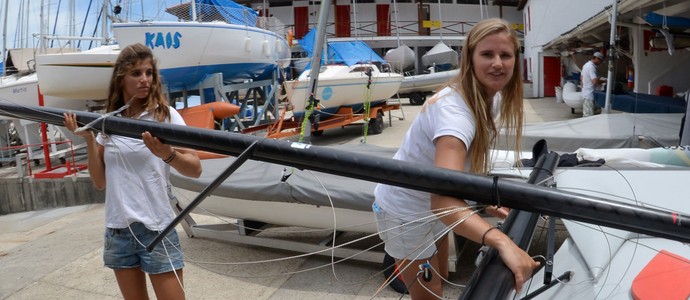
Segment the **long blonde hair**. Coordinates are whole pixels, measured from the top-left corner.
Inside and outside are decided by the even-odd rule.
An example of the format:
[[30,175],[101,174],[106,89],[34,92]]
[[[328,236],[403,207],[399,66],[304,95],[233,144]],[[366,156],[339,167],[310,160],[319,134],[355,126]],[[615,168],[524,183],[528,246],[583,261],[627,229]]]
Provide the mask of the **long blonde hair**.
[[[520,43],[514,31],[507,22],[498,18],[491,18],[479,22],[470,30],[465,41],[461,57],[460,72],[457,77],[452,80],[449,85],[463,96],[474,117],[476,125],[476,132],[472,144],[468,146],[471,165],[471,172],[483,174],[489,172],[490,148],[495,145],[500,128],[505,129],[506,142],[511,134],[515,135],[515,140],[514,150],[519,154],[523,120],[523,86],[519,60]],[[472,58],[477,45],[482,39],[495,34],[505,34],[509,36],[514,46],[514,52],[515,62],[511,79],[508,83],[500,92],[502,99],[500,107],[500,119],[496,121],[493,112],[493,99],[488,99],[487,91],[478,80],[474,71]]]
[[123,90],[123,78],[132,68],[146,59],[150,58],[152,62],[153,72],[149,95],[145,101],[145,110],[152,114],[156,120],[161,121],[169,119],[170,115],[168,102],[162,92],[162,89],[159,72],[155,58],[151,50],[147,47],[140,43],[137,43],[126,47],[121,50],[115,63],[109,87],[107,103],[107,112],[115,111],[126,104],[131,99],[124,99]]

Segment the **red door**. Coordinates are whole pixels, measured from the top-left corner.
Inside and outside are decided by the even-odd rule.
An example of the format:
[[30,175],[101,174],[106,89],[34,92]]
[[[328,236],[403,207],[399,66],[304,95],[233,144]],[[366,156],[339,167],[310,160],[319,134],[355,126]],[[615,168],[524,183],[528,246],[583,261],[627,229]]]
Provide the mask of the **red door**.
[[390,4],[376,4],[377,26],[377,36],[391,36],[390,8]]
[[303,38],[309,30],[308,25],[309,27],[308,20],[309,22],[308,9],[306,5],[301,7],[294,7],[294,21],[295,25],[294,32],[294,38],[299,39]]
[[560,85],[561,76],[560,67],[560,58],[556,57],[543,57],[544,74],[543,78],[544,86],[544,97],[555,97],[555,87]]
[[350,20],[350,5],[348,4],[346,5],[335,5],[335,17],[336,37],[351,37]]

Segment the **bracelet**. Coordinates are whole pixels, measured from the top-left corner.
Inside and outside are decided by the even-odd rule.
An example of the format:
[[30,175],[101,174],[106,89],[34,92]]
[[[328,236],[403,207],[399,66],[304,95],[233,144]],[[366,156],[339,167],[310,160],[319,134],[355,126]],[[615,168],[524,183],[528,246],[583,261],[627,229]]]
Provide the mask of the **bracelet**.
[[481,244],[482,246],[486,246],[485,241],[485,239],[488,233],[492,230],[497,229],[496,227],[491,227],[485,231],[481,238]]
[[177,154],[177,151],[174,149],[173,148],[173,152],[168,158],[164,159],[163,160],[164,163],[169,163],[174,160]]

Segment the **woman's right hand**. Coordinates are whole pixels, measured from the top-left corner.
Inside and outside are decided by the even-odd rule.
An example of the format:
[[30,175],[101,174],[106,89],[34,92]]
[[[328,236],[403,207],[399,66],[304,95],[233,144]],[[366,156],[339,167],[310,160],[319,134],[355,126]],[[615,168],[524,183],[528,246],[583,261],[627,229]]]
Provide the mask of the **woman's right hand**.
[[79,126],[77,122],[76,114],[72,113],[64,113],[64,119],[65,117],[64,123],[65,127],[77,135],[82,137],[86,139],[87,138],[93,138],[94,136],[93,132],[89,130],[85,130],[77,132],[77,130]]
[[527,253],[511,241],[510,242],[497,248],[497,249],[502,260],[513,273],[515,278],[515,288],[518,293],[524,284],[532,275],[535,269],[539,267],[540,263],[536,261]]

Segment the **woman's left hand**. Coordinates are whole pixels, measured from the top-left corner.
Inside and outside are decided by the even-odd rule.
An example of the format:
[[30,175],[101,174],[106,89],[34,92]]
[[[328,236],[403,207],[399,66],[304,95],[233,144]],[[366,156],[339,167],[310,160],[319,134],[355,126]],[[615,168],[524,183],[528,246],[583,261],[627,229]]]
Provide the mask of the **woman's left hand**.
[[149,149],[152,153],[161,159],[165,159],[171,156],[174,150],[171,146],[163,143],[156,137],[153,136],[147,131],[142,134],[142,139],[144,143]]
[[485,210],[486,212],[494,217],[505,219],[508,215],[510,211],[510,209],[506,207],[491,206],[487,206]]

